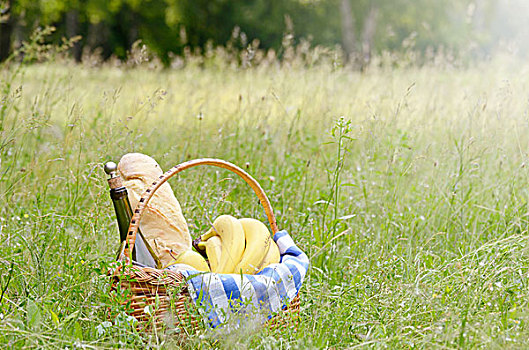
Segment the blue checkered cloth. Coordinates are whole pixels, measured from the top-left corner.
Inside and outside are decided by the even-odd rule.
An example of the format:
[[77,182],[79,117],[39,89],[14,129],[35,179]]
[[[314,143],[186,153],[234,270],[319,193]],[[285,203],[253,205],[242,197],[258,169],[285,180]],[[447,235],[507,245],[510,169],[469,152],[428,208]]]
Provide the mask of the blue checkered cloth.
[[180,271],[186,278],[189,292],[193,300],[205,313],[212,327],[216,327],[227,322],[234,315],[250,317],[257,321],[262,323],[271,318],[275,313],[288,306],[298,293],[301,287],[309,266],[309,260],[306,254],[299,249],[286,231],[279,231],[274,235],[274,240],[278,245],[281,257],[280,263],[270,265],[255,275],[234,274],[203,273],[196,271]]

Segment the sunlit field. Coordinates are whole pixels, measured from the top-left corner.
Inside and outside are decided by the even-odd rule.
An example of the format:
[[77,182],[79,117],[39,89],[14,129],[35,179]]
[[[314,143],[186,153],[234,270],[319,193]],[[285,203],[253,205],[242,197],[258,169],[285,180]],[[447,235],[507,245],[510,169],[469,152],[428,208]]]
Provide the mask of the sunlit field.
[[[228,334],[209,331],[189,338],[183,345],[192,348],[341,348],[345,347],[390,348],[524,347],[529,341],[528,163],[529,159],[529,67],[506,58],[460,68],[441,61],[418,67],[368,67],[363,73],[328,63],[308,68],[289,64],[263,64],[247,68],[189,65],[183,68],[163,69],[76,66],[68,62],[6,68],[1,71],[0,140],[0,242],[0,343],[2,348],[173,348],[182,341],[178,335],[138,333],[123,319],[107,319],[109,282],[105,268],[115,257],[119,236],[102,164],[133,151],[152,155],[164,169],[186,160],[203,157],[221,158],[243,167],[260,182],[270,199],[279,223],[311,258],[311,267],[301,292],[301,322],[297,329],[264,330],[253,326]],[[267,220],[250,188],[232,174],[219,169],[193,168],[170,181],[195,237],[206,231],[210,222],[221,213]]]

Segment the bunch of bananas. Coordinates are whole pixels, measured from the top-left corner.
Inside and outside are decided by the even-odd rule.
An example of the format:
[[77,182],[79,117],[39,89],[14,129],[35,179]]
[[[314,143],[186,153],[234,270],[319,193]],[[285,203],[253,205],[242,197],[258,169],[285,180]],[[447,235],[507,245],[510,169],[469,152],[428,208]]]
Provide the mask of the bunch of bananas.
[[194,245],[198,250],[206,255],[209,261],[209,267],[202,255],[193,251],[187,251],[179,255],[176,259],[176,263],[188,265],[200,271],[210,271],[220,273],[233,273],[254,274],[271,264],[279,262],[280,256],[278,247],[271,237],[268,228],[261,222],[252,218],[237,219],[229,215],[221,215],[214,221],[213,226],[208,232],[200,236]]

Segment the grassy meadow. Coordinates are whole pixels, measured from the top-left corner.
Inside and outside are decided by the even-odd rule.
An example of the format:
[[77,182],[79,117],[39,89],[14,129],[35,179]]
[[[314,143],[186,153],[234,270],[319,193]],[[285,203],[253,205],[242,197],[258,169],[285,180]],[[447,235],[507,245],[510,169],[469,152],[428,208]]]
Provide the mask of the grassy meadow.
[[[132,151],[152,155],[164,169],[191,158],[216,157],[238,164],[254,175],[269,195],[281,228],[287,229],[312,262],[301,292],[301,323],[298,330],[286,329],[271,331],[247,327],[229,335],[206,331],[183,345],[190,348],[494,348],[525,348],[529,342],[529,188],[529,67],[507,57],[463,68],[437,62],[419,67],[370,68],[362,73],[324,63],[310,67],[271,64],[242,69],[228,67],[190,65],[176,69],[77,66],[67,62],[8,67],[1,70],[0,141],[0,342],[1,348],[172,348],[182,345],[176,335],[136,334],[123,319],[106,320],[109,285],[105,270],[115,256],[119,237],[102,164]],[[194,235],[205,232],[209,222],[222,213],[267,220],[250,188],[230,173],[214,168],[193,168],[170,181]]]

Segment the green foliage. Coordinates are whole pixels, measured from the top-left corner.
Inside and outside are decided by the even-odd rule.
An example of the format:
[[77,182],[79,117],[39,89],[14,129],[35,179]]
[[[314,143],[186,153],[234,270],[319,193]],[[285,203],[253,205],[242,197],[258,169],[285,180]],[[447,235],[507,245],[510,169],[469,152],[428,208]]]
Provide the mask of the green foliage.
[[[296,43],[307,39],[313,46],[320,45],[328,48],[343,44],[341,0],[318,1],[220,0],[150,0],[146,1],[130,0],[84,0],[22,0],[13,2],[12,16],[17,30],[16,40],[25,40],[38,26],[53,26],[58,29],[53,39],[56,43],[63,37],[79,35],[83,38],[79,44],[89,52],[101,48],[104,59],[113,55],[124,60],[135,41],[141,39],[168,65],[173,54],[182,55],[188,50],[198,50],[207,51],[208,47],[229,44],[238,49],[245,49],[251,44],[266,49],[274,49],[281,57],[284,53],[285,38],[292,34]],[[502,7],[489,0],[472,3],[460,0],[441,1],[429,0],[402,0],[350,1],[356,49],[361,53],[367,44],[374,53],[407,51],[411,49],[426,52],[448,49],[467,54],[480,50],[490,52],[501,38],[512,39],[517,31],[526,27],[519,21],[514,21],[503,34],[499,27],[505,18],[513,17],[515,10],[501,12]],[[365,28],[372,10],[376,13],[372,23],[374,29],[373,38],[366,38]],[[238,32],[237,40],[232,40],[234,29]]]

